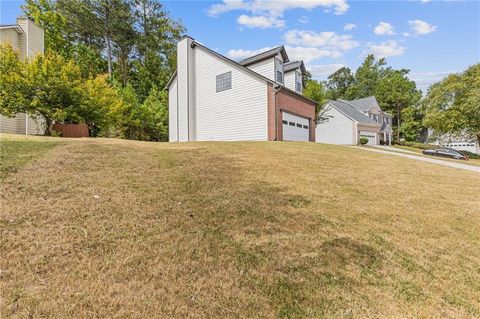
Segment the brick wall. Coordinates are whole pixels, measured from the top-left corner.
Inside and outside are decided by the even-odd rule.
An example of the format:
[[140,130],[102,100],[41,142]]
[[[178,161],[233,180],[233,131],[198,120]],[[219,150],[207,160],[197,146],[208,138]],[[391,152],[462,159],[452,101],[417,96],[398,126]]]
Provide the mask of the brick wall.
[[[315,106],[313,103],[299,97],[285,90],[281,90],[276,93],[276,98],[273,97],[273,89],[271,85],[269,85],[269,114],[275,109],[276,116],[277,140],[283,140],[282,119],[282,112],[286,112],[303,117],[308,118],[309,120],[309,140],[313,142],[315,141],[315,125],[314,121],[315,115]],[[271,131],[274,135],[275,129],[274,121],[271,123],[269,118],[269,140]],[[272,105],[270,103],[270,96],[272,96]],[[272,107],[275,103],[277,107]]]

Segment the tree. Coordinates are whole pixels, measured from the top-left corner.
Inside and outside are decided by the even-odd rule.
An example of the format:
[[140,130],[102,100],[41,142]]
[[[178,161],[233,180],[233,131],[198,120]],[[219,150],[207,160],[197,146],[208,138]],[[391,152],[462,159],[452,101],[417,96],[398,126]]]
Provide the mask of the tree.
[[326,84],[327,94],[329,99],[333,100],[344,99],[349,99],[347,93],[350,87],[354,84],[355,80],[353,75],[351,71],[348,67],[342,67],[328,77]]
[[27,102],[24,94],[25,90],[23,76],[24,78],[25,61],[21,61],[17,53],[9,43],[0,45],[0,114],[4,116],[11,117],[17,113],[23,111]]
[[99,135],[107,136],[111,135],[113,128],[121,123],[121,117],[124,105],[122,99],[117,90],[111,87],[107,81],[107,75],[103,74],[82,83],[80,90],[79,103],[74,107],[67,109],[67,113],[65,117],[65,121],[76,123],[86,123],[89,128],[91,137]]
[[53,51],[67,58],[70,58],[71,46],[71,40],[70,35],[67,29],[67,20],[56,8],[56,2],[52,0],[25,0],[26,4],[22,8],[26,15],[42,27],[45,34],[45,46],[46,52]]
[[315,80],[307,80],[305,84],[304,95],[309,98],[317,102],[315,119],[323,118],[326,111],[325,107],[326,103],[326,93],[324,88],[322,84]]
[[347,94],[350,99],[355,99],[362,98],[375,95],[375,91],[377,86],[379,82],[386,74],[391,69],[386,67],[386,60],[382,58],[376,61],[374,55],[368,55],[365,59],[361,66],[356,70],[355,75],[355,80],[353,84],[348,88]]
[[423,102],[426,112],[424,123],[425,125],[434,129],[437,134],[453,134],[458,135],[465,134],[476,139],[479,144],[480,142],[480,63],[470,67],[463,72],[458,74],[452,74],[443,80],[431,86]]
[[402,122],[400,127],[400,131],[404,138],[408,141],[417,141],[424,127],[422,123],[424,116],[424,114],[420,108],[416,106],[409,106],[401,111]]
[[400,131],[402,111],[406,108],[415,105],[421,99],[421,91],[416,89],[416,84],[407,77],[409,70],[402,69],[400,70],[395,70],[389,69],[385,71],[383,77],[379,78],[373,92],[380,104],[383,110],[388,112],[392,112],[396,118],[397,130],[397,140],[400,140]]
[[77,105],[80,99],[82,79],[79,67],[71,60],[67,60],[52,50],[45,55],[37,55],[32,62],[27,64],[26,73],[22,94],[29,103],[25,105],[22,111],[26,111],[31,114],[42,116],[46,121],[45,135],[51,135],[50,127],[53,121],[63,121],[69,110]]

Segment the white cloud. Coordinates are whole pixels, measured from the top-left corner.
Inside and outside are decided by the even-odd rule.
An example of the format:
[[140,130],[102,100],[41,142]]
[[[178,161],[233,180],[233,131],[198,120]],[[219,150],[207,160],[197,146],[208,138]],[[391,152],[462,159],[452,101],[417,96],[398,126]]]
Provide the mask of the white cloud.
[[343,29],[343,30],[348,31],[350,31],[357,27],[355,24],[351,23],[346,23]]
[[[323,58],[334,58],[334,59],[342,57],[342,52],[337,50],[329,49],[325,49],[313,47],[303,46],[291,46],[287,45],[285,47],[291,62],[292,61],[299,60],[303,60],[307,64],[315,60]],[[239,61],[252,56],[271,49],[271,47],[265,47],[257,50],[233,49],[228,51],[226,56],[236,61]]]
[[241,25],[245,26],[249,28],[258,28],[262,29],[269,28],[283,28],[285,25],[285,20],[278,19],[277,17],[269,16],[254,16],[240,15],[237,19],[237,23]]
[[346,51],[356,47],[360,44],[353,39],[352,35],[340,35],[330,31],[317,33],[313,31],[298,30],[294,29],[284,34],[284,38],[287,44],[294,45],[306,46],[311,47],[322,47],[335,50]]
[[430,2],[432,1],[430,0],[421,0],[419,1],[423,4]]
[[223,13],[236,10],[245,10],[255,14],[262,14],[267,13],[274,16],[282,16],[285,11],[293,9],[302,9],[311,10],[320,7],[331,9],[337,14],[343,14],[348,10],[349,6],[345,0],[273,0],[223,0],[223,2],[212,5],[207,12],[210,16],[217,16]]
[[300,17],[298,21],[303,24],[305,24],[309,22],[309,18],[307,16],[304,16]]
[[423,93],[426,93],[427,89],[433,84],[440,81],[446,77],[450,74],[458,72],[459,71],[447,71],[443,72],[430,72],[416,73],[412,73],[408,76],[411,80],[415,81],[418,88],[422,89]]
[[402,33],[404,37],[410,37],[411,35],[411,34],[407,32],[404,32]]
[[367,48],[363,53],[363,55],[372,54],[376,57],[378,58],[385,57],[397,56],[402,55],[405,51],[406,48],[399,45],[396,41],[392,40],[389,40],[379,44],[369,43],[367,44]]
[[307,70],[311,73],[313,78],[325,78],[329,76],[339,69],[345,66],[344,64],[328,64],[326,65],[309,65],[307,66]]
[[430,24],[424,21],[420,20],[415,20],[407,21],[412,31],[414,31],[417,35],[421,35],[428,34],[432,32],[436,31],[437,27]]
[[395,34],[393,26],[389,23],[385,22],[380,22],[374,29],[374,33],[378,35],[391,35]]
[[299,60],[303,60],[306,64],[312,61],[323,58],[327,57],[336,59],[341,58],[343,54],[337,50],[317,48],[315,47],[291,46],[286,46],[287,53],[291,61]]

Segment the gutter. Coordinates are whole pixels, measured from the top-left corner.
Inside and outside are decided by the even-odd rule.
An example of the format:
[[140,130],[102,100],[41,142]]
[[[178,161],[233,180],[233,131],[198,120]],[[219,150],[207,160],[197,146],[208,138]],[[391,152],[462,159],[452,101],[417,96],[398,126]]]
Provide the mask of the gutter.
[[276,88],[274,84],[272,87],[273,88],[274,102],[274,122],[275,136],[274,141],[278,141],[278,126],[277,121],[278,123],[277,114],[277,100],[276,95],[282,88],[282,86],[278,84]]

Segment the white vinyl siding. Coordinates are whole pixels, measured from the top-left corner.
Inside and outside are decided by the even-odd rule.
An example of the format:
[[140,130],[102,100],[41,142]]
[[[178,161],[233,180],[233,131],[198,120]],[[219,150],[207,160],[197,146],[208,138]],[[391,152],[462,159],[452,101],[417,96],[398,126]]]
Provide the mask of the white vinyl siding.
[[26,132],[27,126],[25,113],[17,113],[14,117],[10,118],[0,116],[0,133],[22,134],[37,135],[43,135],[45,127],[45,120],[41,117],[28,117],[28,132]]
[[169,87],[168,93],[169,95],[168,99],[169,113],[169,141],[172,142],[178,141],[177,130],[178,129],[177,124],[177,77],[175,77],[175,78],[172,82]]
[[[218,141],[251,140],[268,140],[267,119],[267,83],[239,67],[225,61],[200,47],[195,46],[195,85],[196,97],[195,101],[196,109],[196,125],[197,141],[204,141],[214,140]],[[231,71],[231,89],[216,93],[216,76]]]
[[28,58],[30,59],[34,58],[37,54],[45,52],[44,51],[44,31],[33,22],[30,20],[28,20]]
[[275,59],[273,56],[272,58],[266,59],[253,64],[246,67],[273,81],[275,81]]
[[295,73],[293,69],[292,71],[286,72],[284,75],[284,82],[285,87],[286,87],[294,91],[295,91]]
[[354,140],[353,133],[356,128],[355,122],[333,107],[326,106],[330,108],[325,115],[330,116],[327,120],[322,123],[317,123],[316,132],[316,142],[322,143],[335,144],[339,144],[348,145],[357,144]]
[[19,34],[15,29],[15,28],[4,28],[0,29],[0,43],[10,43],[14,50],[17,50],[19,53]]

